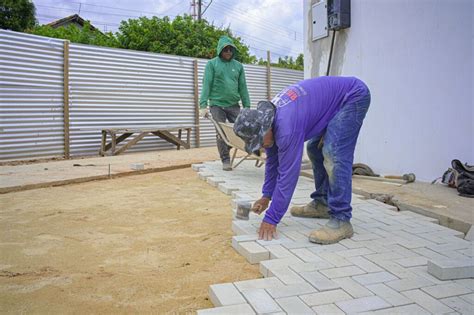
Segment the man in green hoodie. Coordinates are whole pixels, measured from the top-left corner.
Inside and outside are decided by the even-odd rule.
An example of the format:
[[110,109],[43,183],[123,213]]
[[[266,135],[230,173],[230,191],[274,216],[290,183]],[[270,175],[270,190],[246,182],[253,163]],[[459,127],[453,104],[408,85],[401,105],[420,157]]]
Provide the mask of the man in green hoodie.
[[[209,113],[208,106],[210,106],[210,111],[213,118],[216,122],[234,122],[240,112],[239,100],[241,100],[244,108],[250,108],[250,100],[245,77],[244,69],[242,64],[236,60],[237,50],[231,38],[222,35],[217,46],[217,52],[218,56],[208,61],[205,69],[200,100],[200,115],[207,118]],[[229,171],[233,170],[230,164],[229,148],[223,140],[217,134],[217,146],[224,170]]]

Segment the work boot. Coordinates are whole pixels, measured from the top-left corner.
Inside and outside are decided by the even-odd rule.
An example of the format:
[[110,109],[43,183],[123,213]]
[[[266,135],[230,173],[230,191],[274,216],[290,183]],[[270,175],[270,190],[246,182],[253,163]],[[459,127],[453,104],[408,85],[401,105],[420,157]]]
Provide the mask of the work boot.
[[314,200],[312,201],[306,205],[302,206],[296,206],[292,207],[290,211],[291,215],[296,217],[313,218],[329,218],[328,207],[325,205],[321,203],[315,202]]
[[227,162],[223,162],[223,170],[226,171],[232,171],[232,167],[229,161],[225,161]]
[[309,236],[309,241],[314,243],[323,244],[323,245],[336,243],[343,239],[352,237],[353,233],[353,229],[350,221],[344,221],[333,218],[331,218],[321,229],[313,231]]

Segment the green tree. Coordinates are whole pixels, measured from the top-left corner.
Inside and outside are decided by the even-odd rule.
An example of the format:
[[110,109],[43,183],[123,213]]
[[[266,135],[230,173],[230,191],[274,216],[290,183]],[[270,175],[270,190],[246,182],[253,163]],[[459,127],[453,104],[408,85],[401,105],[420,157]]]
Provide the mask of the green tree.
[[37,22],[35,16],[35,7],[33,3],[29,0],[0,0],[0,28],[5,29],[22,32],[35,26]]
[[120,47],[119,43],[115,36],[110,32],[104,34],[97,30],[92,30],[91,27],[90,22],[86,21],[82,28],[75,25],[69,25],[66,27],[51,28],[53,27],[46,25],[36,27],[29,32],[32,34],[63,39],[67,39],[75,43],[87,44],[100,46],[115,47]]
[[[271,63],[271,66],[276,67],[291,69],[298,70],[303,70],[304,68],[304,58],[303,54],[299,54],[295,61],[292,57],[286,56],[282,58],[280,57],[278,58],[278,62],[276,63]],[[257,61],[258,66],[259,65],[266,65],[267,61],[261,58]]]
[[236,59],[244,63],[254,63],[257,59],[249,54],[249,48],[242,41],[240,37],[234,36],[229,28],[222,29],[210,24],[205,20],[197,21],[193,20],[191,16],[183,15],[171,20],[167,17],[159,18],[155,16],[150,18],[146,17],[142,17],[121,22],[117,36],[122,48],[185,56],[211,59],[216,56],[216,48],[219,37],[223,35],[227,35],[233,39],[239,53]]

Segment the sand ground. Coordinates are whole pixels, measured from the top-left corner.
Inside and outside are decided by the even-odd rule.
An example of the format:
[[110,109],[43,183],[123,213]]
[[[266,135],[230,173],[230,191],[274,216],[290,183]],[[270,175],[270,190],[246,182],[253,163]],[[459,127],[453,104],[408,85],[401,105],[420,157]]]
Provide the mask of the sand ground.
[[259,277],[258,267],[249,264],[231,248],[231,221],[230,198],[199,179],[191,168],[48,188],[8,193],[0,196],[0,313],[77,313],[185,313],[213,306],[208,299],[208,286],[215,283],[231,282]]

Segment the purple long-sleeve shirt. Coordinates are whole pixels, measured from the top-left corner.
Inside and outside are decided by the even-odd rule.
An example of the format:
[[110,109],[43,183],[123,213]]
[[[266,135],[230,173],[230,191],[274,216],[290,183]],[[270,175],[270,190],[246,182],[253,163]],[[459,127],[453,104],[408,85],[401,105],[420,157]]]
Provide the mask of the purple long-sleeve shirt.
[[366,94],[368,90],[365,84],[360,80],[354,77],[320,77],[301,81],[282,90],[272,101],[276,108],[276,113],[272,127],[275,143],[272,147],[266,150],[267,158],[265,172],[265,179],[262,191],[263,196],[271,198],[272,202],[263,220],[268,223],[276,225],[286,213],[298,180],[304,146],[304,142],[322,133],[332,119],[344,104],[356,101]]

